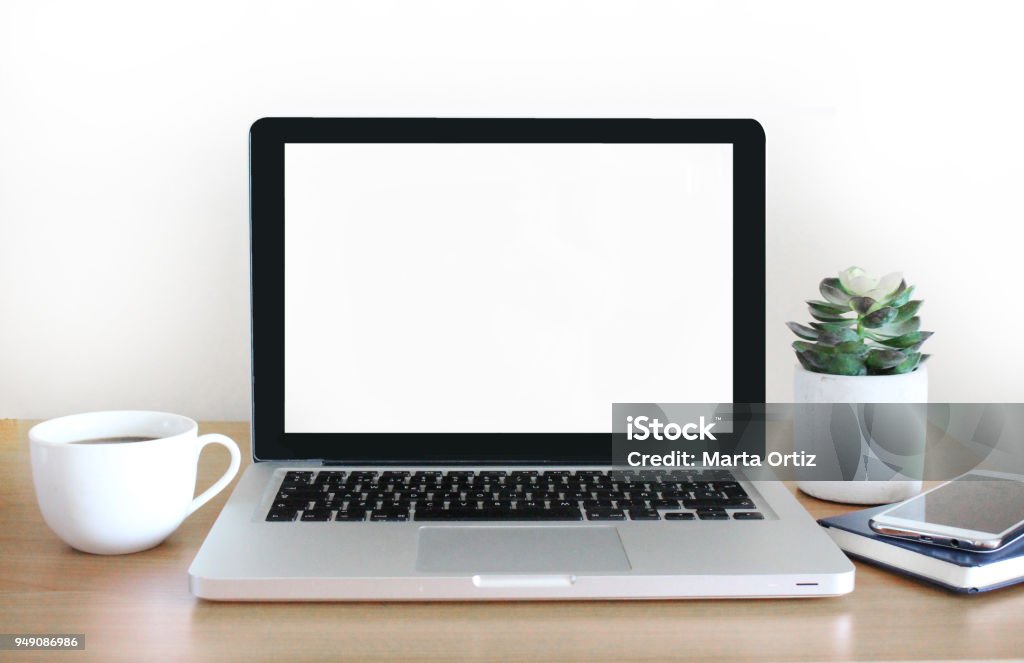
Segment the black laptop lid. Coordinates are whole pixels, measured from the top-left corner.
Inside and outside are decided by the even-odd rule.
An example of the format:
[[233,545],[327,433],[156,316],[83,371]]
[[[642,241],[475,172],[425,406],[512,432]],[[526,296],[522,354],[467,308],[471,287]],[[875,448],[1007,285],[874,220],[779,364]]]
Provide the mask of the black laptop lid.
[[268,118],[251,128],[254,457],[259,460],[316,460],[369,463],[609,463],[612,402],[763,402],[764,387],[764,136],[753,120],[393,119]]

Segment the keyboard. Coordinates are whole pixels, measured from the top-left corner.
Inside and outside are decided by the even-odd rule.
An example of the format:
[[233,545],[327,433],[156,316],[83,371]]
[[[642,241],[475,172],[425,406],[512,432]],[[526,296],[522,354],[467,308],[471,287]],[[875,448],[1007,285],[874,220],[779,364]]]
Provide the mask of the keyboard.
[[730,471],[720,469],[656,471],[579,470],[379,471],[345,471],[325,469],[316,471],[286,471],[265,520],[271,522],[359,522],[542,521],[636,521],[761,520],[765,517]]

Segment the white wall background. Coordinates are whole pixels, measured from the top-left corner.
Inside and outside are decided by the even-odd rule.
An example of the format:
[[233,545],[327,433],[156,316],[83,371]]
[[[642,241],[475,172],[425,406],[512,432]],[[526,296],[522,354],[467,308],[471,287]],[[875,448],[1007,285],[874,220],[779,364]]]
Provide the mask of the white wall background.
[[1021,224],[1024,219],[1024,86],[1019,85],[1024,48],[1020,35],[1024,6],[1016,2],[562,2],[558,0],[494,2],[204,2],[171,3],[6,1],[0,11],[0,416],[41,417],[94,408],[153,407],[214,419],[248,418],[247,128],[255,118],[271,115],[404,115],[756,117],[768,134],[768,321],[765,329],[754,323],[744,343],[767,343],[768,400],[789,399],[792,359],[784,320],[806,318],[802,300],[814,296],[818,279],[853,263],[877,271],[903,269],[925,299],[924,323],[938,334],[930,341],[932,400],[1024,401],[1024,350],[1016,338],[1024,322],[1019,290]]

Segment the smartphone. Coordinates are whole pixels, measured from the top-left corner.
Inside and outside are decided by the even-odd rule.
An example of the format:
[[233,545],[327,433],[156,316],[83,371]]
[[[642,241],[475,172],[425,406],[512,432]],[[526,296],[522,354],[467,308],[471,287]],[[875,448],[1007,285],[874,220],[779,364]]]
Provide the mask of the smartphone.
[[991,552],[999,549],[1024,534],[1024,476],[975,470],[894,506],[871,519],[870,527],[879,534],[972,551]]

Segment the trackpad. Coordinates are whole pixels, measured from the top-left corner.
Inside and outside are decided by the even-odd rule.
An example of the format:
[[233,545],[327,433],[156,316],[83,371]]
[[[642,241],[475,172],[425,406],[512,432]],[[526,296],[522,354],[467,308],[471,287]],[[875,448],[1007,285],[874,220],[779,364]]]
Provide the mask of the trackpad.
[[428,572],[503,573],[575,573],[631,570],[617,530],[613,527],[481,527],[438,526],[420,528],[416,570]]

